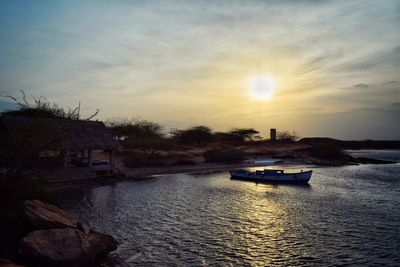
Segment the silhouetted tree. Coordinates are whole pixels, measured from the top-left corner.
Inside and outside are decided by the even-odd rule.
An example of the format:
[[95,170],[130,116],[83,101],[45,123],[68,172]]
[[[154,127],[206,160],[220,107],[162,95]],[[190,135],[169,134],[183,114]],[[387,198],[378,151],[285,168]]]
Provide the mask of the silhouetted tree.
[[150,138],[152,139],[161,138],[165,135],[162,133],[163,127],[157,123],[152,122],[145,120],[132,119],[120,118],[110,120],[106,121],[106,124],[117,138],[118,140],[136,138]]
[[[8,110],[3,112],[3,114],[19,116],[32,117],[43,118],[64,119],[77,120],[82,119],[80,113],[80,102],[77,108],[64,108],[55,103],[52,103],[42,96],[38,98],[32,97],[33,98],[30,102],[26,97],[25,92],[21,90],[21,99],[11,96],[2,96],[8,98],[15,102],[18,108],[15,110]],[[95,113],[84,119],[89,120],[93,118],[98,115],[99,111],[98,108]]]
[[293,142],[297,140],[298,138],[298,136],[294,130],[291,134],[289,131],[281,131],[283,132],[278,132],[277,137],[278,140],[284,142]]
[[213,134],[213,141],[220,142],[237,143],[239,143],[243,141],[242,137],[236,134],[229,133],[223,132],[217,132]]
[[168,151],[174,148],[175,144],[169,139],[161,138],[130,138],[121,142],[124,148],[133,149],[141,151],[144,157],[143,163],[146,165],[156,158],[157,152],[164,151]]
[[192,144],[194,143],[199,145],[209,143],[212,139],[213,136],[210,128],[205,126],[197,126],[184,130],[175,130],[171,132],[172,135],[174,139],[176,139],[179,143],[186,144]]
[[242,141],[252,141],[255,139],[257,139],[256,135],[260,133],[256,130],[252,128],[236,128],[232,130],[229,133],[237,136],[241,138]]

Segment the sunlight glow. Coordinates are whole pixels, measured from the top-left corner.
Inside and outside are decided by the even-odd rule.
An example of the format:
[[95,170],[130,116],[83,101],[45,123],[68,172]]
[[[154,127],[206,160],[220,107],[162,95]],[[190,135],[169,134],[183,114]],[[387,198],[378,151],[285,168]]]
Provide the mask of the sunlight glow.
[[249,85],[249,89],[251,94],[254,99],[261,101],[266,101],[271,99],[276,88],[276,84],[274,80],[270,75],[264,74],[260,74],[250,79]]

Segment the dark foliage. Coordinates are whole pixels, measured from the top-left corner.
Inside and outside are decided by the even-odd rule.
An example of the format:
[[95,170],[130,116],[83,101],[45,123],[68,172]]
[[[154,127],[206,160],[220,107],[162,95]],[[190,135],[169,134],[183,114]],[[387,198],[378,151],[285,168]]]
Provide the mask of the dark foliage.
[[185,130],[177,130],[172,132],[173,138],[177,140],[179,143],[186,144],[194,144],[203,145],[208,143],[211,142],[213,137],[212,132],[210,128],[205,126],[196,126]]
[[277,137],[278,141],[280,142],[287,143],[294,142],[298,139],[298,135],[293,131],[291,134],[289,131],[281,131],[283,132],[278,132]]
[[216,163],[238,163],[244,160],[245,156],[243,152],[239,150],[229,149],[211,149],[213,150],[209,150],[204,153],[204,157],[207,162]]
[[156,123],[144,120],[126,119],[119,118],[111,120],[106,122],[107,127],[109,127],[112,132],[117,138],[119,140],[127,139],[132,138],[159,138],[163,137],[162,129],[163,130],[162,126]]
[[[4,96],[11,99],[17,104],[18,108],[17,110],[9,110],[2,113],[9,115],[41,118],[60,119],[67,119],[76,120],[81,119],[80,112],[80,104],[75,108],[64,108],[55,103],[52,103],[43,97],[37,98],[33,97],[32,101],[27,101],[24,91],[21,91],[22,99],[20,100],[15,97],[11,96]],[[89,120],[95,117],[100,112],[97,109],[96,112],[85,119]]]
[[346,160],[348,159],[348,155],[339,147],[333,145],[327,144],[318,144],[312,146],[309,151],[309,155],[316,158],[320,159],[339,160]]
[[258,139],[260,138],[256,135],[260,132],[252,128],[236,128],[232,130],[228,133],[234,135],[241,139],[241,141],[253,141],[254,139]]
[[121,142],[124,148],[139,150],[140,157],[135,155],[134,158],[126,158],[125,163],[127,167],[152,166],[161,166],[162,164],[158,158],[158,152],[163,151],[168,151],[176,147],[176,145],[173,141],[169,139],[159,138],[130,138]]
[[175,161],[170,164],[171,166],[175,166],[190,165],[196,165],[196,162],[192,160],[188,159],[179,159]]
[[243,138],[240,136],[235,134],[222,132],[217,132],[213,134],[213,141],[218,142],[228,143],[232,143],[236,144],[242,142],[243,142]]
[[143,156],[143,153],[131,152],[127,153],[124,153],[124,157],[123,162],[126,167],[130,168],[147,167],[151,166],[156,167],[164,166],[164,164],[160,158],[155,153],[151,158],[149,157],[147,158]]

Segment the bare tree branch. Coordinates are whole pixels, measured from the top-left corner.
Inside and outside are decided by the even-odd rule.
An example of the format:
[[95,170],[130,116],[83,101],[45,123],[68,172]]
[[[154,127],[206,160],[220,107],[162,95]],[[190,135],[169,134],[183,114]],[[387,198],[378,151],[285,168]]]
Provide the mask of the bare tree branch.
[[86,120],[90,120],[96,116],[98,115],[100,110],[98,109],[95,110],[97,111],[86,119]]

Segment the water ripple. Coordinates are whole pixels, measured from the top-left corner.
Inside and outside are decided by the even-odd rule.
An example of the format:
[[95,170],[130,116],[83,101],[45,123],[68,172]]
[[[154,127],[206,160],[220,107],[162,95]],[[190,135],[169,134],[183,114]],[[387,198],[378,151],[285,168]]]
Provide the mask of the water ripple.
[[201,176],[179,175],[162,176],[151,181],[127,182],[95,188],[82,197],[64,203],[66,208],[94,227],[115,235],[121,243],[117,253],[130,266],[313,266],[364,265],[373,266],[400,266],[400,208],[400,166],[375,166],[367,165],[335,168],[320,168],[311,181],[311,186],[307,188],[288,186],[257,185],[253,183],[230,180],[227,173]]

